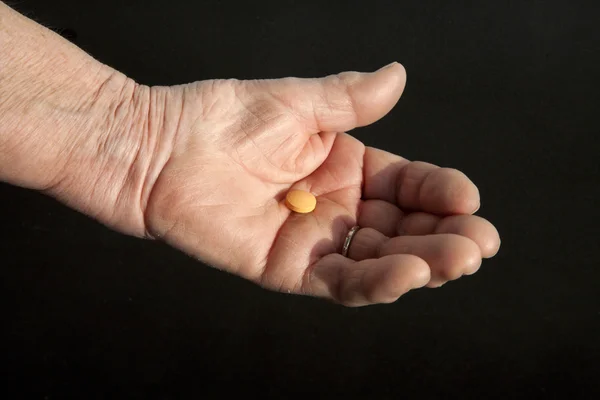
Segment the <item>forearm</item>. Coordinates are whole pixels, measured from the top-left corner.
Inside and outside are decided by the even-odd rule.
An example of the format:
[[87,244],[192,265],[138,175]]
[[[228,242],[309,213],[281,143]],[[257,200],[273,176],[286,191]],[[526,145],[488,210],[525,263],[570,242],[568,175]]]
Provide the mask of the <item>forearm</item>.
[[121,202],[141,202],[150,161],[146,154],[153,154],[156,138],[148,137],[148,126],[150,115],[151,89],[136,84],[124,75],[101,63],[55,33],[24,17],[0,2],[0,180],[20,186],[43,191],[79,210],[115,228],[138,235],[142,234],[143,212],[139,207],[122,215],[115,215]]
[[100,116],[97,108],[102,101],[108,100],[108,96],[95,98],[103,84],[107,86],[111,78],[115,90],[124,84],[117,76],[111,77],[112,71],[57,35],[32,21],[27,19],[0,2],[0,179],[16,184],[37,189],[43,189],[53,185],[64,167],[70,151],[76,142],[77,129],[83,131],[81,124],[95,124],[94,120]]

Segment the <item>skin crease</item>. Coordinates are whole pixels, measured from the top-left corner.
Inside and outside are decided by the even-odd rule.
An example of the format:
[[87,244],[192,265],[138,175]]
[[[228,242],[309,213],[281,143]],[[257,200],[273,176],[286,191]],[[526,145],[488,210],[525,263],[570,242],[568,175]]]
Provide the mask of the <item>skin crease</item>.
[[[2,48],[34,55],[42,48],[47,54],[28,71],[10,54],[0,61],[2,70],[27,75],[16,80],[36,87],[46,85],[48,94],[27,101],[30,88],[11,83],[11,74],[0,87],[1,109],[8,115],[0,130],[0,163],[0,178],[14,184],[39,190],[125,234],[161,240],[209,265],[250,280],[266,289],[319,297],[351,307],[393,302],[409,290],[426,286],[435,287],[476,271],[484,258],[495,256],[501,242],[492,223],[472,214],[481,206],[477,187],[460,171],[411,160],[365,145],[346,132],[373,123],[391,111],[400,98],[406,83],[405,69],[397,62],[372,73],[346,72],[317,79],[293,78],[262,80],[210,80],[169,87],[143,86],[93,59],[74,46],[36,24],[9,11],[0,2],[0,41],[8,41]],[[310,214],[292,213],[285,205],[285,195],[291,188],[309,191],[317,197],[317,208]],[[362,227],[355,236],[347,258],[339,255],[348,230],[357,223]],[[63,61],[51,77],[46,75],[43,58]],[[14,44],[24,31],[29,34],[28,42]],[[44,167],[32,170],[32,156]],[[44,143],[50,143],[49,151],[38,151]]]
[[[426,285],[433,287],[476,271],[484,257],[492,257],[498,250],[499,238],[494,226],[482,218],[470,215],[479,208],[479,193],[471,181],[458,171],[420,162],[412,162],[384,151],[366,147],[352,136],[342,132],[371,123],[387,114],[398,100],[405,86],[405,70],[400,64],[394,63],[375,73],[364,74],[349,72],[317,80],[290,78],[280,80],[242,81],[235,80],[200,82],[187,95],[171,157],[161,170],[148,201],[146,219],[150,233],[210,264],[254,281],[268,289],[325,297],[349,306],[391,302],[410,289]],[[376,250],[365,256],[354,250],[367,241],[368,229],[362,229],[356,234],[349,260],[339,255],[346,232],[360,219],[360,226],[378,229],[392,236],[397,233],[382,225],[407,226],[401,237],[378,239],[368,246]],[[290,212],[283,203],[284,194],[292,188],[310,191],[317,196],[317,207],[311,214],[301,215]],[[414,222],[402,223],[406,213]]]

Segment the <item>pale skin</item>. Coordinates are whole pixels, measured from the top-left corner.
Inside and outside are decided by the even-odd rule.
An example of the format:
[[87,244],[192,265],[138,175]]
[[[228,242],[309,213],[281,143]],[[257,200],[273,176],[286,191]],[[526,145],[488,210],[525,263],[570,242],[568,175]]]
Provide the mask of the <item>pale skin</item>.
[[[211,80],[170,87],[150,87],[141,85],[96,60],[72,44],[0,3],[0,180],[42,192],[124,234],[161,240],[209,265],[244,278],[270,290],[318,297],[351,307],[393,302],[411,289],[434,287],[478,271],[483,259],[496,255],[500,245],[499,233],[490,222],[474,214],[480,206],[479,190],[462,172],[407,158],[366,146],[347,132],[380,120],[394,108],[405,88],[406,72],[398,62],[371,73],[346,72],[317,79],[295,78],[260,80]],[[310,214],[297,214],[284,207],[284,196],[291,187],[309,191],[317,197],[317,208]],[[347,257],[340,255],[346,233],[357,223],[361,228],[355,235]]]

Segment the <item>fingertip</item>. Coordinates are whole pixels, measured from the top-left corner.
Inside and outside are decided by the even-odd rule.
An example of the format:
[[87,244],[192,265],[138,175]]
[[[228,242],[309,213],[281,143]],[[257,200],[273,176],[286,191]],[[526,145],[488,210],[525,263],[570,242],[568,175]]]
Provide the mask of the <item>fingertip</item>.
[[399,98],[405,89],[407,77],[406,68],[396,60],[377,71],[384,75],[391,85],[399,90],[398,97]]
[[401,79],[404,83],[405,84],[407,76],[407,73],[405,67],[400,63],[396,61],[393,61],[375,72],[390,71],[392,72]]
[[[481,201],[480,192],[477,186],[473,182],[469,180],[471,188],[472,193],[467,196],[465,204],[463,206],[464,211],[465,210],[464,214],[474,214],[480,209],[481,205]],[[468,179],[466,176],[465,174],[465,178]]]
[[430,267],[426,261],[417,256],[413,256],[413,284],[412,289],[415,289],[423,287],[431,280],[431,271]]
[[480,207],[480,196],[479,191],[475,184],[462,172],[456,169],[450,168],[438,168],[430,173],[424,181],[419,194],[420,202],[427,211],[439,213],[462,214],[472,214]]
[[473,241],[473,245],[476,250],[471,252],[469,257],[466,260],[463,275],[472,275],[476,273],[480,268],[482,264],[483,259],[479,248]]
[[432,289],[440,288],[447,283],[447,281],[438,279],[432,279],[427,283],[426,287]]
[[500,239],[499,234],[495,226],[484,218],[472,215],[457,215],[448,217],[442,220],[435,229],[435,233],[440,234],[457,234],[469,238],[479,246],[482,258],[491,258],[498,252],[500,245]]
[[382,71],[388,69],[394,68],[397,64],[398,65],[400,64],[396,61],[394,61],[378,69],[377,71]]
[[481,247],[482,257],[488,259],[494,257],[499,251],[501,244],[501,240],[498,232],[496,227],[486,220],[490,234],[485,238],[482,241]]
[[443,234],[438,237],[440,247],[437,255],[438,259],[434,269],[434,275],[438,278],[445,281],[451,281],[456,280],[465,275],[470,275],[475,273],[480,267],[482,262],[481,251],[478,245],[472,240],[466,237],[454,234]]
[[[501,247],[501,239],[497,230],[496,231],[497,235],[497,241],[487,249],[486,254],[482,257],[488,259],[496,256],[498,253]],[[495,227],[493,228],[496,229]]]
[[389,113],[398,102],[404,90],[406,82],[406,75],[404,67],[400,64],[395,62],[371,74],[363,75],[364,79],[360,79],[358,84],[351,89],[352,93],[352,97],[356,111],[357,117],[357,126],[364,126],[372,124]]
[[461,237],[461,242],[462,242],[460,246],[463,259],[462,266],[458,272],[458,276],[454,279],[449,280],[454,280],[459,278],[464,275],[471,275],[478,271],[482,263],[482,259],[481,250],[477,243],[470,239],[465,237]]

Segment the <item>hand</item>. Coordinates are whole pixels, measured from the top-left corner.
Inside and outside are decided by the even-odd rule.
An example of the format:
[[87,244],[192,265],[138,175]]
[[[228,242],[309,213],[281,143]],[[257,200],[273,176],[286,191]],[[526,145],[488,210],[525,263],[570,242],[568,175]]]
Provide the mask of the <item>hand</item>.
[[[390,302],[409,290],[426,285],[432,287],[476,271],[483,258],[493,256],[499,248],[498,232],[487,220],[471,215],[479,206],[478,190],[461,172],[412,161],[365,145],[343,132],[375,122],[392,109],[405,87],[405,71],[397,62],[371,75],[349,72],[320,79],[238,80],[208,81],[173,87],[144,87],[99,62],[54,33],[16,13],[0,2],[0,50],[0,180],[43,192],[125,234],[154,236],[214,266],[239,275],[270,289],[323,297],[351,306]],[[319,198],[315,212],[305,215],[291,213],[283,204],[283,197],[290,188],[307,189]],[[346,258],[339,254],[348,231],[357,223],[362,227],[355,235]]]
[[[401,65],[395,63],[374,73],[365,74],[349,72],[320,79],[239,80],[205,81],[169,89],[162,115],[178,115],[174,120],[162,117],[164,128],[158,135],[174,138],[156,154],[166,154],[149,193],[145,210],[146,229],[152,235],[213,266],[241,276],[273,290],[323,297],[350,306],[392,302],[409,290],[427,285],[433,287],[476,271],[484,258],[493,256],[499,248],[499,235],[491,223],[472,214],[479,208],[479,194],[474,184],[461,172],[421,162],[412,162],[384,151],[364,146],[360,141],[343,132],[375,122],[389,112],[399,99],[405,84],[405,72]],[[282,200],[291,188],[307,190],[317,196],[317,207],[311,214],[296,214],[287,209]],[[355,223],[361,227],[354,237],[347,258],[339,254],[346,235]]]

